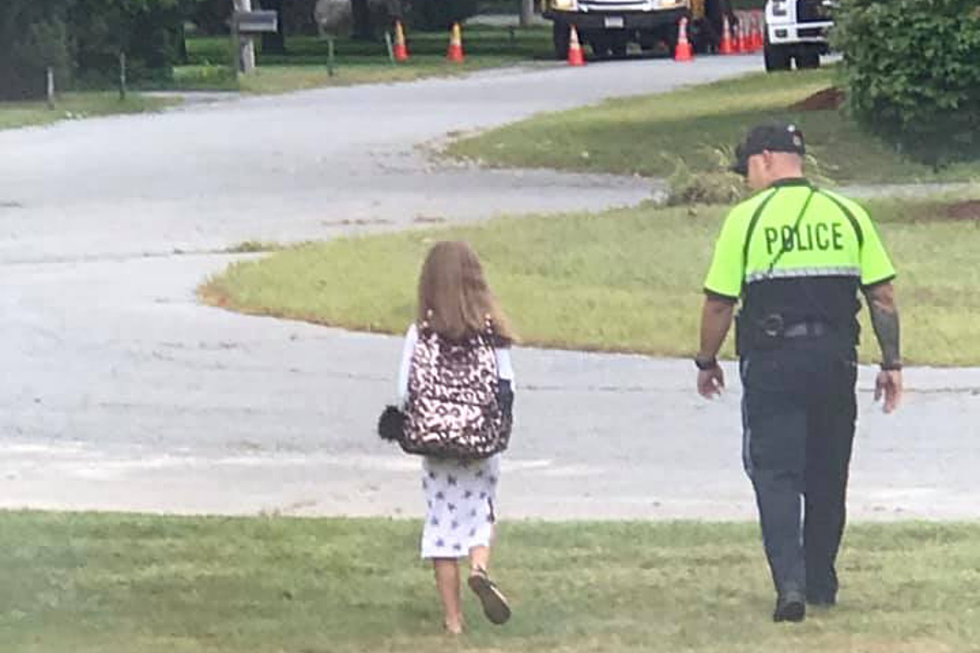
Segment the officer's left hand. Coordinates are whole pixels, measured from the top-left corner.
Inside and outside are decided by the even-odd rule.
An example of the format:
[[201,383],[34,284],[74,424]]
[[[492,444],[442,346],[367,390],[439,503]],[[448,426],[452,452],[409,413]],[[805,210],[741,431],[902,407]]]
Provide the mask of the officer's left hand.
[[703,370],[698,372],[697,386],[699,394],[706,399],[710,399],[716,396],[720,396],[725,386],[724,375],[722,367],[718,365],[709,370]]
[[884,413],[889,414],[896,410],[901,399],[903,388],[903,380],[901,371],[889,371],[881,370],[877,377],[874,399],[877,401],[884,399],[883,406]]

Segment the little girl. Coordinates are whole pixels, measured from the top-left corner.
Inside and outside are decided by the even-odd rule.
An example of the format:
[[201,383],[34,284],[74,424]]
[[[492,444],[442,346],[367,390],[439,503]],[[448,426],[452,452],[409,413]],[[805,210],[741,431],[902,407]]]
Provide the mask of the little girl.
[[[470,564],[469,586],[479,598],[487,618],[495,624],[504,624],[510,618],[510,609],[504,596],[489,578],[487,572],[496,518],[494,501],[499,478],[499,459],[499,454],[473,461],[423,457],[422,486],[428,507],[421,543],[421,557],[433,560],[436,583],[444,611],[444,627],[450,634],[459,634],[463,630],[458,559],[469,556]],[[509,350],[513,337],[496,300],[486,283],[480,263],[474,251],[465,242],[440,242],[433,246],[425,261],[419,282],[417,320],[407,329],[398,382],[399,399],[404,407],[408,397],[409,375],[420,327],[425,326],[449,341],[462,342],[486,332],[487,322],[491,325],[498,375],[502,382],[514,383]]]

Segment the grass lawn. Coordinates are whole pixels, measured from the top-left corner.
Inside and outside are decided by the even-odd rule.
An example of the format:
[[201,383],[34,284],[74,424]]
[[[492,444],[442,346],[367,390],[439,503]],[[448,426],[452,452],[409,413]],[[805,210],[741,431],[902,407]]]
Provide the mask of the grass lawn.
[[667,176],[674,172],[679,160],[695,171],[716,170],[729,162],[734,145],[751,125],[767,119],[789,119],[800,125],[806,136],[814,172],[841,183],[884,183],[945,180],[980,179],[980,161],[953,166],[938,173],[926,166],[906,160],[893,149],[863,134],[837,110],[793,111],[789,106],[834,83],[833,70],[772,74],[758,74],[703,86],[683,88],[668,94],[613,100],[591,107],[538,116],[455,143],[449,147],[448,154],[498,166],[541,167],[582,171]]
[[174,82],[164,87],[192,90],[196,89],[241,90],[253,93],[277,93],[323,86],[408,81],[424,77],[455,75],[482,69],[516,64],[536,59],[549,59],[551,51],[550,31],[541,27],[511,30],[482,26],[464,29],[464,50],[467,58],[462,65],[445,62],[448,33],[411,33],[407,35],[410,58],[408,62],[391,65],[384,41],[363,42],[341,37],[335,41],[335,75],[331,77],[327,70],[328,46],[325,39],[298,36],[287,38],[287,55],[263,54],[258,46],[257,73],[235,82],[228,67],[230,40],[226,37],[201,37],[188,39],[189,63],[175,69]]
[[457,642],[441,634],[441,616],[429,567],[416,557],[420,526],[416,521],[268,518],[184,518],[81,514],[5,513],[0,515],[0,629],[5,653],[332,653],[491,651],[754,653],[761,651],[903,653],[976,652],[980,634],[980,526],[918,523],[852,526],[846,535],[839,566],[842,579],[841,603],[833,610],[812,610],[803,625],[776,625],[771,622],[772,589],[755,524],[667,523],[503,523],[493,569],[514,606],[514,617],[504,628],[488,625],[471,595],[465,597],[469,633]]
[[[498,219],[485,224],[344,239],[288,249],[259,260],[239,263],[206,283],[199,292],[206,302],[244,312],[274,315],[368,331],[402,333],[413,316],[417,276],[426,250],[437,239],[464,239],[473,244],[485,262],[489,278],[525,344],[559,348],[634,352],[670,356],[690,356],[696,351],[702,282],[724,211],[721,207],[698,207],[694,216],[685,208],[665,209],[647,205],[595,215]],[[954,220],[943,218],[944,206],[938,201],[877,201],[867,202],[899,271],[897,283],[902,317],[904,355],[910,364],[980,365],[980,342],[976,337],[975,317],[980,311],[980,268],[975,264],[980,220]],[[873,335],[866,322],[862,358],[877,361]]]
[[125,101],[120,101],[117,92],[86,92],[84,93],[69,93],[58,97],[55,110],[50,109],[45,102],[0,102],[0,129],[7,129],[48,124],[68,119],[74,119],[115,114],[126,114],[156,111],[176,103],[173,99],[152,98],[130,93]]

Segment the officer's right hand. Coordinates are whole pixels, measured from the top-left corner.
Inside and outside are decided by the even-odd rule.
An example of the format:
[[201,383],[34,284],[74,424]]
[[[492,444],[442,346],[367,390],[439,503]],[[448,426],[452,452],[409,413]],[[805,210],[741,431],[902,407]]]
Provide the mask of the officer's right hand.
[[715,367],[709,370],[703,370],[698,373],[697,385],[699,394],[706,399],[710,399],[716,396],[720,396],[725,385],[723,369],[720,365],[716,365]]
[[891,413],[897,408],[901,398],[903,387],[902,371],[898,370],[889,371],[885,370],[881,370],[878,374],[876,382],[875,397],[876,402],[884,397],[883,412],[887,414]]

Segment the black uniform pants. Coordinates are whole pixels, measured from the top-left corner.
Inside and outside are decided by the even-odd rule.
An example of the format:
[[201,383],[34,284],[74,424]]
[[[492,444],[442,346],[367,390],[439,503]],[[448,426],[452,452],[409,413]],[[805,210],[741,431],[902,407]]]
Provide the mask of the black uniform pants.
[[804,592],[810,601],[829,602],[836,598],[837,578],[834,566],[844,528],[846,491],[856,416],[855,388],[857,368],[854,348],[827,336],[789,339],[776,349],[742,352],[741,371],[743,386],[743,463],[755,489],[765,549],[777,592],[781,595],[790,591]]

